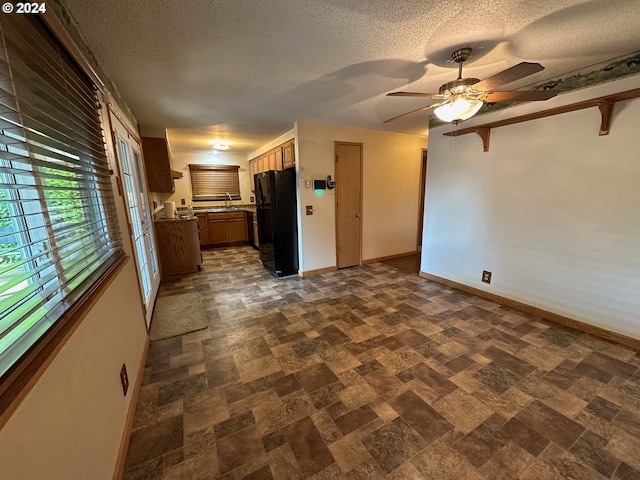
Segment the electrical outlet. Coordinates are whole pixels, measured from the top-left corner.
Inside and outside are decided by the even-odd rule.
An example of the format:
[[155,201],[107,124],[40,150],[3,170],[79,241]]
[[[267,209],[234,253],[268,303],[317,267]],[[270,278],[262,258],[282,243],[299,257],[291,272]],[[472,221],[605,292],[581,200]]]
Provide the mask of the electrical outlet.
[[306,215],[313,215],[313,206],[311,205],[307,205],[306,208]]
[[120,374],[120,378],[123,390],[124,397],[125,395],[126,397],[128,391],[129,383],[127,371],[125,363],[124,365],[123,363],[121,369]]
[[182,205],[186,205],[186,201],[183,197],[181,200],[181,203]]
[[482,282],[489,284],[491,283],[491,280],[492,272],[491,272],[484,270],[483,269],[482,278]]

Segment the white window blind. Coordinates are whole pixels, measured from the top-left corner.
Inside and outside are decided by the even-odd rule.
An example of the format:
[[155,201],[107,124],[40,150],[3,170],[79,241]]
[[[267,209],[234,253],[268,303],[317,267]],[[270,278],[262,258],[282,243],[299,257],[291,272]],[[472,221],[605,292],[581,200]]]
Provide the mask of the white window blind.
[[227,193],[230,194],[232,200],[241,200],[238,171],[240,166],[226,165],[202,165],[190,164],[189,166],[193,201],[209,201],[224,200]]
[[0,15],[0,375],[4,381],[26,356],[51,339],[53,333],[87,297],[87,293],[100,277],[124,256],[98,110],[97,100],[93,85],[36,15]]

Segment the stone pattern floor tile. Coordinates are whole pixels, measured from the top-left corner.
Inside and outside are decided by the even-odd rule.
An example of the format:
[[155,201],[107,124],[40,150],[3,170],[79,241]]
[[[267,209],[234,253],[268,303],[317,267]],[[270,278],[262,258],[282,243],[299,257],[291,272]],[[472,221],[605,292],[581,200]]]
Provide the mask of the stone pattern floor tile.
[[371,264],[308,277],[275,278],[262,267],[257,252],[248,246],[203,251],[203,272],[169,279],[161,285],[160,296],[198,291],[210,325],[205,330],[150,343],[123,476],[124,480],[216,479],[564,479],[640,479],[640,352],[418,277],[418,257]]

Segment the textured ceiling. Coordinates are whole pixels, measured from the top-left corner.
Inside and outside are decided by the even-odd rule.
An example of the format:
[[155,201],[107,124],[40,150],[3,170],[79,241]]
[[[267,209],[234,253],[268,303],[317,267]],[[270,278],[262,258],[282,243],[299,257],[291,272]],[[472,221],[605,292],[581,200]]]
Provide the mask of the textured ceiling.
[[210,150],[210,140],[217,138],[232,140],[236,153],[248,153],[292,127],[294,121],[311,121],[426,135],[429,113],[421,113],[383,126],[382,120],[425,105],[424,99],[384,97],[395,89],[436,92],[441,84],[456,79],[457,65],[449,61],[450,53],[458,47],[472,46],[475,54],[465,65],[465,76],[483,78],[522,61],[542,62],[546,70],[504,88],[517,89],[640,50],[640,0],[540,0],[277,0],[64,0],[99,62],[110,75],[141,126],[142,133],[156,135],[169,128],[173,151]]

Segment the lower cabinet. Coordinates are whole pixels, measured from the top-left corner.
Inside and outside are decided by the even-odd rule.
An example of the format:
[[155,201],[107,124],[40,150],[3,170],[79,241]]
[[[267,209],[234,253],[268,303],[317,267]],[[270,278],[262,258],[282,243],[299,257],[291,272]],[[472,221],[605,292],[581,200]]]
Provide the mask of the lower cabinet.
[[198,225],[199,233],[200,244],[204,246],[209,245],[209,237],[208,218],[207,213],[197,214],[196,215]]
[[162,278],[166,278],[172,275],[196,272],[201,269],[201,262],[200,243],[198,237],[198,225],[195,219],[188,220],[163,220],[154,222],[158,252],[160,262]]
[[231,213],[208,213],[208,226],[207,245],[215,246],[220,245],[244,243],[248,242],[248,236],[246,212],[235,212]]

